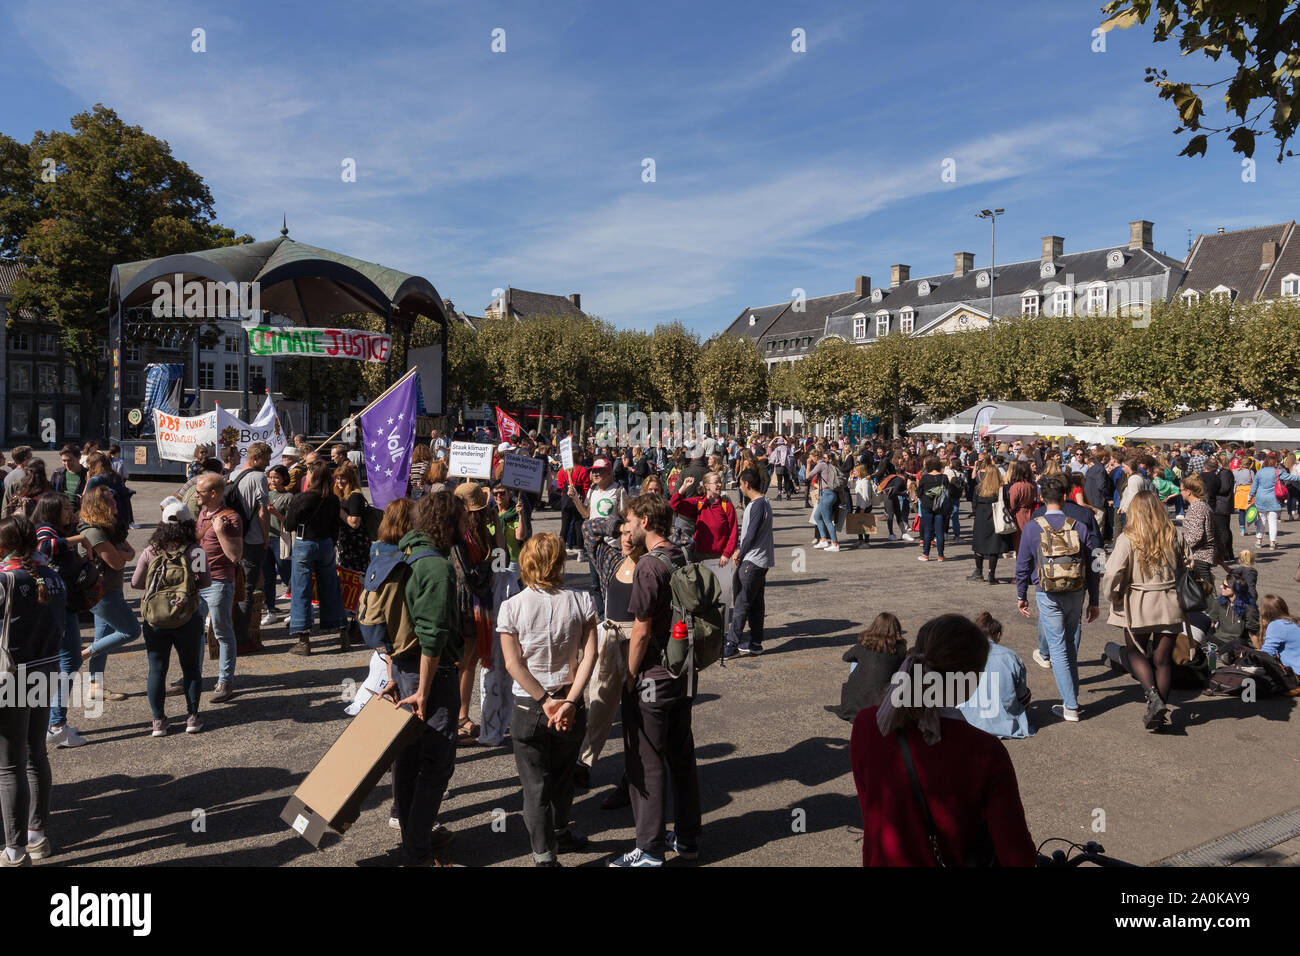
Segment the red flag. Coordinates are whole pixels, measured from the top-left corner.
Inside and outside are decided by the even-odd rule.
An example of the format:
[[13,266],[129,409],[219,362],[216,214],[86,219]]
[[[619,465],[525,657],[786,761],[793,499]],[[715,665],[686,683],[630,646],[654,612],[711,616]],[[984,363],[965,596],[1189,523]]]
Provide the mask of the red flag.
[[497,406],[495,409],[499,433],[502,441],[517,440],[522,435],[522,431],[521,427],[517,421],[503,411]]

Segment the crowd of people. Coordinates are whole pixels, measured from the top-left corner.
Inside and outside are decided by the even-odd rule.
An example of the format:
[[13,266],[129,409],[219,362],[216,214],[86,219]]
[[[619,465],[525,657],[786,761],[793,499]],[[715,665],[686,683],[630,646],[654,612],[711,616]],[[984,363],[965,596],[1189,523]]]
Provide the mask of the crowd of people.
[[[235,698],[239,656],[261,648],[260,629],[280,623],[280,600],[288,601],[289,654],[308,656],[334,635],[341,651],[369,647],[369,691],[412,710],[425,729],[393,764],[393,818],[407,865],[432,865],[451,836],[437,821],[460,747],[512,744],[534,863],[550,866],[587,843],[570,820],[574,791],[586,788],[621,707],[624,768],[602,807],[633,809],[637,841],[609,865],[650,867],[701,853],[701,802],[692,726],[695,675],[675,669],[670,656],[686,615],[674,583],[681,568],[696,568],[722,614],[720,660],[763,654],[766,576],[775,564],[773,501],[804,499],[815,548],[833,554],[892,541],[914,545],[919,562],[945,562],[964,534],[974,553],[973,581],[1015,584],[1018,613],[1038,618],[1037,665],[1051,670],[1062,702],[1052,709],[1066,722],[1080,721],[1078,655],[1083,623],[1098,620],[1102,601],[1125,641],[1106,653],[1144,689],[1143,726],[1157,731],[1170,719],[1169,694],[1178,669],[1208,672],[1234,648],[1250,649],[1300,671],[1300,625],[1279,595],[1258,595],[1253,550],[1234,550],[1232,522],[1261,549],[1276,549],[1280,514],[1295,516],[1300,477],[1293,455],[1242,447],[1091,448],[1036,441],[829,440],[778,436],[689,436],[648,445],[605,445],[570,433],[573,465],[563,467],[558,438],[530,433],[498,444],[488,479],[449,478],[450,442],[488,436],[435,431],[413,451],[407,494],[378,511],[366,500],[355,450],[340,442],[325,454],[298,435],[274,465],[265,442],[222,454],[200,447],[138,557],[126,538],[135,524],[125,467],[116,448],[66,446],[52,475],[28,447],[12,450],[0,527],[6,601],[23,606],[15,662],[68,679],[86,666],[90,699],[121,701],[105,682],[108,652],[144,635],[152,737],[169,735],[168,697],[184,698],[186,734],[203,731],[200,706]],[[1025,663],[1001,642],[1002,625],[987,611],[975,621],[949,613],[922,624],[910,651],[899,616],[883,610],[843,658],[852,666],[834,714],[853,722],[852,762],[866,829],[864,863],[939,865],[994,854],[1001,863],[1034,862],[1005,739],[1032,735]],[[8,866],[48,855],[49,749],[86,743],[58,693],[45,706],[0,708],[0,785]],[[900,699],[899,683],[919,685],[926,675],[967,675],[967,688],[940,701]],[[541,459],[542,486],[521,490],[504,484],[505,454]],[[560,534],[534,531],[533,515],[548,507],[559,511]],[[204,637],[217,662],[214,688],[203,693]],[[127,573],[141,596],[138,613],[123,594]],[[81,615],[93,620],[93,639],[83,647]],[[1013,578],[998,578],[999,560],[1015,568]],[[564,584],[575,567],[584,572],[577,588]],[[476,681],[480,703],[477,722],[470,712]],[[173,652],[181,678],[167,682]],[[343,579],[358,598],[345,605]]]

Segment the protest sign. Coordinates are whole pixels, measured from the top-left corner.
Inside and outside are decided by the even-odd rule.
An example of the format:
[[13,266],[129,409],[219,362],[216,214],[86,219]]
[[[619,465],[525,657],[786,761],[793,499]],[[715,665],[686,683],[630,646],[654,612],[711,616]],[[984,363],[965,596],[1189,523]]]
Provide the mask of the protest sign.
[[362,330],[326,328],[305,328],[258,326],[248,329],[250,353],[255,356],[340,358],[382,363],[388,360],[391,347],[391,336]]
[[504,458],[504,465],[501,483],[507,488],[534,493],[541,493],[544,476],[544,460],[513,453],[507,453]]
[[448,466],[448,477],[463,478],[487,479],[491,477],[492,456],[494,446],[490,444],[481,444],[470,442],[452,442]]
[[574,467],[574,462],[571,437],[567,437],[562,439],[559,446],[561,459],[561,464],[563,469],[570,470]]
[[193,458],[198,445],[215,446],[217,434],[217,411],[198,416],[185,417],[168,414],[155,408],[153,412],[155,437],[160,460],[190,462]]
[[239,448],[241,464],[246,460],[249,446],[255,442],[264,442],[271,447],[269,465],[279,464],[287,441],[272,399],[268,393],[263,405],[251,423],[245,423],[235,415],[220,407],[216,410],[216,442],[221,450],[232,446]]

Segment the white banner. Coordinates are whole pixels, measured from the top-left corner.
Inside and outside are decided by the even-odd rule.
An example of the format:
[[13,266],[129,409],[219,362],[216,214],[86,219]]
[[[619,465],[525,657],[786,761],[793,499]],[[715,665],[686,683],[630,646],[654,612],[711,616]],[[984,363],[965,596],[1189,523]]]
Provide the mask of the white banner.
[[468,442],[452,442],[450,456],[448,462],[448,476],[456,478],[490,479],[494,445]]
[[271,397],[268,393],[263,405],[251,423],[246,423],[223,408],[217,409],[217,443],[221,449],[234,445],[239,448],[241,465],[246,458],[249,445],[259,441],[267,443],[271,449],[269,466],[281,463],[281,454],[288,443]]
[[535,493],[541,493],[544,474],[545,459],[537,459],[514,453],[505,453],[502,482],[505,487]]
[[196,448],[200,445],[215,446],[217,431],[217,411],[193,417],[184,417],[167,414],[155,408],[153,412],[156,443],[160,459],[187,462],[193,460]]
[[566,470],[571,470],[574,466],[574,462],[572,444],[572,437],[567,437],[561,440],[559,446],[562,468]]

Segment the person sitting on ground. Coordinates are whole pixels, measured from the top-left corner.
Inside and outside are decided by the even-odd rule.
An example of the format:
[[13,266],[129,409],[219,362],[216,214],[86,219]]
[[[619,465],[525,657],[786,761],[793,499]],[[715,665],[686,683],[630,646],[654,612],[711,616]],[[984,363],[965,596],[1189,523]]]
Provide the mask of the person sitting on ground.
[[1252,642],[1260,629],[1260,611],[1245,580],[1239,573],[1234,571],[1226,576],[1218,588],[1217,600],[1207,600],[1207,614],[1213,625],[1210,639],[1221,648],[1237,642]]
[[862,709],[879,705],[889,693],[891,678],[906,657],[907,646],[899,620],[893,613],[881,612],[875,618],[871,625],[859,634],[857,643],[843,654],[842,660],[851,664],[849,676],[842,687],[840,705],[825,708],[845,721],[853,721]]
[[1000,644],[1003,631],[1001,623],[984,610],[977,619],[976,623],[990,641],[988,660],[979,678],[976,692],[957,708],[969,724],[1001,738],[1023,738],[1033,735],[1034,729],[1030,723],[1026,709],[1031,699],[1025,663],[1014,651]]
[[1260,628],[1253,640],[1257,648],[1278,658],[1284,666],[1300,674],[1300,620],[1292,616],[1286,601],[1278,595],[1266,594],[1260,602],[1259,613]]
[[[921,627],[915,648],[899,669],[908,679],[898,684],[878,707],[865,707],[855,719],[850,745],[850,760],[863,819],[863,866],[958,866],[964,863],[1009,866],[1034,866],[1037,860],[1010,755],[1000,740],[970,725],[949,709],[960,704],[971,682],[953,678],[983,671],[989,653],[989,639],[971,620],[952,613],[932,619]],[[922,694],[923,689],[937,686],[943,690],[941,706],[933,706],[933,691]]]

